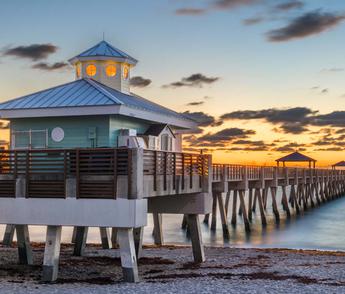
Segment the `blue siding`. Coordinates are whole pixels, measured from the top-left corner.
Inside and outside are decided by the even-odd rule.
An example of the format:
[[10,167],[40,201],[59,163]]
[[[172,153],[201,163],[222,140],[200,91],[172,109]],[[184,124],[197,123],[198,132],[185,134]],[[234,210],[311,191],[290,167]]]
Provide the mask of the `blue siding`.
[[143,134],[148,128],[150,123],[146,123],[142,120],[137,119],[133,118],[129,118],[122,116],[118,115],[114,115],[110,117],[109,140],[109,145],[113,146],[117,146],[117,136],[119,135],[119,131],[122,129],[136,129],[138,134]]
[[[48,141],[48,148],[72,148],[79,147],[83,148],[92,147],[91,141],[88,138],[89,127],[96,127],[97,131],[97,147],[109,147],[109,116],[90,116],[88,117],[75,117],[53,118],[35,118],[15,119],[11,120],[11,129],[15,131],[28,131],[29,129],[38,130],[48,129],[49,140]],[[54,142],[51,138],[51,130],[56,127],[61,127],[65,133],[65,138],[60,142]]]

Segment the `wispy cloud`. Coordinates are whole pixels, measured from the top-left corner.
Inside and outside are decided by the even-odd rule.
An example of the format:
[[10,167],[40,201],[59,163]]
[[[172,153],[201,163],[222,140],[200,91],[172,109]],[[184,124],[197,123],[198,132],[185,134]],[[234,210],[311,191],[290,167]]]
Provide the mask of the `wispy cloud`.
[[281,3],[275,6],[275,9],[279,11],[287,11],[289,10],[302,8],[304,5],[305,4],[301,1],[295,0],[291,1],[289,1],[282,3]]
[[193,101],[195,102],[190,102],[185,105],[187,106],[200,106],[204,104],[206,102],[204,101]]
[[180,8],[182,9],[177,9],[175,12],[176,15],[189,16],[189,15],[193,16],[197,16],[205,14],[207,11],[206,9],[202,8]]
[[198,74],[193,74],[187,77],[182,78],[180,81],[169,83],[171,84],[163,85],[163,88],[169,88],[188,87],[201,87],[206,84],[212,84],[219,80],[221,78],[217,77],[208,77],[200,73],[196,73]]
[[2,55],[5,56],[13,56],[18,58],[22,58],[29,59],[33,61],[37,61],[42,60],[48,58],[48,56],[54,53],[58,50],[58,47],[52,44],[48,43],[46,44],[34,44],[26,46],[21,46],[5,48],[2,51]]
[[136,77],[132,77],[130,81],[130,85],[134,87],[143,88],[148,86],[152,83],[151,79],[145,78],[141,76],[134,76]]
[[45,62],[41,62],[33,65],[32,66],[33,69],[37,69],[45,71],[54,71],[58,70],[65,69],[69,66],[69,64],[64,62],[58,62],[51,64]]
[[243,24],[248,26],[253,25],[260,23],[264,21],[264,18],[262,17],[254,17],[252,18],[248,18],[243,20],[242,22]]
[[294,19],[284,27],[278,29],[272,30],[267,33],[267,37],[270,42],[280,42],[289,41],[295,39],[303,38],[314,35],[319,34],[336,26],[345,20],[345,15],[341,15],[330,13],[324,13],[319,10],[315,11],[309,12],[301,16]]

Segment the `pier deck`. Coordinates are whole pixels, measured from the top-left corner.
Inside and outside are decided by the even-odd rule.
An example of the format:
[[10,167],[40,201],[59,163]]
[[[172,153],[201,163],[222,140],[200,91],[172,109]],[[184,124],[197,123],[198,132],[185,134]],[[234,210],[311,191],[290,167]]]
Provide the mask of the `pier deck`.
[[[153,213],[155,227],[154,231],[155,243],[163,244],[162,213],[184,214],[184,226],[188,226],[192,242],[194,260],[199,263],[205,260],[198,215],[205,215],[205,223],[212,215],[211,230],[216,228],[217,205],[221,215],[224,236],[229,238],[228,217],[228,209],[231,195],[233,201],[232,224],[236,224],[237,210],[237,200],[247,231],[249,231],[252,212],[258,205],[263,226],[267,223],[266,217],[267,199],[271,195],[273,209],[277,222],[280,218],[276,197],[278,188],[282,189],[282,205],[287,216],[315,206],[344,194],[345,182],[345,171],[318,169],[305,169],[212,164],[211,155],[157,151],[156,150],[103,148],[99,149],[18,150],[0,151],[0,223],[7,225],[3,244],[10,243],[16,230],[18,243],[19,263],[31,265],[32,261],[28,225],[47,225],[47,236],[43,267],[43,281],[53,281],[57,279],[62,225],[75,227],[74,240],[75,246],[74,255],[82,255],[85,248],[88,227],[100,227],[103,248],[109,248],[116,245],[120,246],[122,267],[125,280],[134,282],[138,281],[137,259],[141,254],[142,237],[148,213]],[[112,228],[111,238],[107,228]]]

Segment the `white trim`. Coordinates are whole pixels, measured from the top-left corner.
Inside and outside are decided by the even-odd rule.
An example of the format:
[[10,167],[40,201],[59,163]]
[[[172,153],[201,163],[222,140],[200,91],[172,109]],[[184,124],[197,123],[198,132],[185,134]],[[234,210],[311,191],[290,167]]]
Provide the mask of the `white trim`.
[[142,109],[129,107],[125,105],[110,105],[108,106],[88,106],[51,108],[23,109],[5,110],[0,110],[0,118],[3,119],[26,118],[37,117],[56,117],[75,116],[98,115],[102,115],[119,114],[130,117],[166,124],[176,127],[189,129],[197,127],[193,121],[179,119],[175,117],[148,111]]
[[118,199],[114,200],[98,199],[78,199],[74,198],[58,199],[36,199],[14,198],[12,199],[0,198],[0,223],[5,224],[51,225],[74,226],[109,227],[138,227],[145,226],[147,222],[147,199],[136,200]]

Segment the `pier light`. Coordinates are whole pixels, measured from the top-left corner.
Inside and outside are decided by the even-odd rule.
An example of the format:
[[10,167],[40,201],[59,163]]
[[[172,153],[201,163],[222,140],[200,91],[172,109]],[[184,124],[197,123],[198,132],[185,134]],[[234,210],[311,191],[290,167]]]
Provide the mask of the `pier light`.
[[105,70],[108,77],[114,77],[116,74],[116,66],[113,64],[109,65],[105,68],[107,69]]
[[129,67],[126,65],[124,65],[123,70],[123,77],[126,81],[128,79],[129,75]]
[[88,76],[92,77],[96,75],[97,71],[97,69],[95,65],[93,64],[91,64],[86,67],[86,72]]

